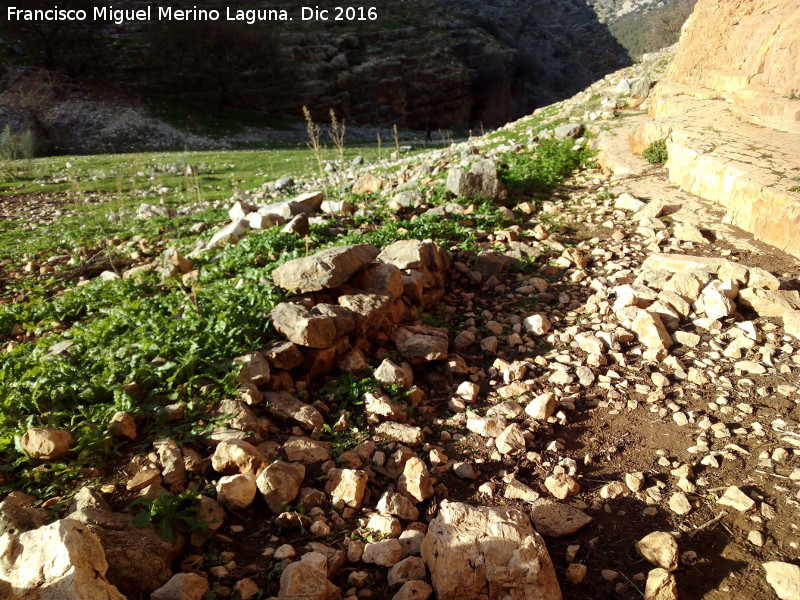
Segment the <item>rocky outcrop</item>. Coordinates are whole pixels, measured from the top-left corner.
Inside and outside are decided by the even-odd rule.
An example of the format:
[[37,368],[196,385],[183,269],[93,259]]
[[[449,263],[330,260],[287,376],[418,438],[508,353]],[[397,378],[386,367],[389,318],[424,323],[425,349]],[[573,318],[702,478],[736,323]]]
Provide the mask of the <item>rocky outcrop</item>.
[[800,133],[800,101],[793,97],[800,89],[800,71],[796,68],[800,60],[800,7],[794,0],[733,0],[723,3],[700,0],[688,22],[667,78],[676,83],[703,88],[715,92],[730,104],[731,113],[742,120],[787,132]]
[[[328,20],[300,20],[301,1],[284,0],[268,4],[270,9],[286,10],[294,22],[267,24],[258,51],[269,49],[270,60],[242,58],[246,51],[228,41],[226,51],[247,68],[221,69],[200,43],[192,47],[179,66],[175,59],[161,66],[146,62],[146,47],[154,32],[144,23],[129,23],[117,28],[95,28],[96,36],[117,49],[115,60],[103,64],[104,87],[124,87],[127,96],[150,98],[157,93],[218,107],[222,96],[232,106],[298,117],[306,105],[318,121],[328,121],[330,108],[350,123],[402,126],[415,129],[496,126],[565,97],[629,62],[629,57],[583,0],[469,0],[376,0],[368,5],[377,11],[377,20],[333,20],[333,9]],[[147,148],[219,147],[218,141],[192,128],[184,129],[139,110],[135,100],[124,106],[90,98],[77,78],[73,91],[62,91],[42,112],[42,123],[49,133],[48,146],[59,150],[103,147],[103,142],[139,150]],[[25,130],[25,112],[0,99],[0,128],[8,121],[16,129]],[[209,30],[202,25],[183,22],[175,34],[200,37]],[[234,10],[253,7],[248,0],[211,3],[213,7]],[[226,23],[219,28],[234,42],[236,24]],[[139,7],[134,0],[120,0],[114,8]],[[186,67],[195,51],[200,68]],[[267,135],[285,138],[287,131],[272,131]],[[252,131],[239,140],[252,143]],[[257,27],[244,25],[244,36]]]
[[665,139],[669,157],[666,165],[671,180],[688,192],[722,205],[727,211],[725,221],[752,233],[757,238],[800,257],[800,241],[795,234],[800,224],[800,189],[797,178],[800,174],[800,101],[796,100],[800,77],[796,66],[800,52],[800,7],[791,0],[740,0],[722,3],[699,0],[694,13],[687,23],[673,63],[665,79],[656,89],[650,108],[651,121],[642,126],[631,138],[631,151],[641,152],[654,140]]

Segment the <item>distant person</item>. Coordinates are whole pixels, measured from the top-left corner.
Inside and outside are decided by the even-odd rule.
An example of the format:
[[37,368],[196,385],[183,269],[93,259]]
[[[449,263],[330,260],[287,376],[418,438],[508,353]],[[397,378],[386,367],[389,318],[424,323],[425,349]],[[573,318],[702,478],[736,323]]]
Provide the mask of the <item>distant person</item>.
[[429,125],[426,129],[426,134],[425,141],[428,142],[432,142],[432,131],[430,126]]

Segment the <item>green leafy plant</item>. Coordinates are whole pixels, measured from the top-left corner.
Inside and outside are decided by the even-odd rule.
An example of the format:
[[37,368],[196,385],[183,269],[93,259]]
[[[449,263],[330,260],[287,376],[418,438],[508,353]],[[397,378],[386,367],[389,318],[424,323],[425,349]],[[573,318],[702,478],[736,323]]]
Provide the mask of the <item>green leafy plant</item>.
[[575,170],[591,158],[591,151],[584,149],[577,151],[573,150],[574,140],[545,140],[541,141],[536,151],[523,153],[509,152],[502,156],[503,165],[500,170],[499,176],[512,196],[529,196],[539,193],[547,193],[562,182]]
[[649,162],[655,164],[665,164],[668,158],[668,153],[665,139],[653,141],[645,150],[642,155]]
[[134,516],[134,523],[139,529],[153,523],[159,536],[163,541],[174,542],[177,538],[177,534],[179,530],[197,531],[206,534],[210,533],[209,524],[199,516],[199,509],[197,501],[201,496],[198,492],[188,490],[176,495],[170,495],[164,490],[156,499],[144,498],[137,498],[131,503],[131,507],[141,506],[144,508]]

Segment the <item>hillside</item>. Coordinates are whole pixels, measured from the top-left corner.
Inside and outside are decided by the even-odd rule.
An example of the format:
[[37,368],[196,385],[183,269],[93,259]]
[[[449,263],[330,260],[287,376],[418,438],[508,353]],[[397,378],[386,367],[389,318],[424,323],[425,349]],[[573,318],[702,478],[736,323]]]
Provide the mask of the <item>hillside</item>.
[[678,41],[682,26],[693,10],[697,0],[588,0],[601,22],[607,25],[613,36],[632,56],[637,58],[644,54],[672,45]]
[[[495,127],[575,92],[630,60],[583,1],[507,0],[488,3],[421,0],[375,2],[377,21],[330,23],[315,21],[292,23],[135,23],[59,31],[45,53],[38,33],[5,23],[5,35],[18,43],[6,45],[6,65],[16,74],[18,65],[48,65],[60,74],[57,97],[121,105],[119,109],[159,107],[157,116],[181,128],[199,121],[230,116],[235,109],[298,117],[307,105],[316,119],[327,120],[330,108],[353,124],[373,124],[414,129],[478,129]],[[70,106],[55,111],[52,103],[37,110],[50,113],[50,131],[55,135],[76,120],[86,123],[88,118],[70,119]],[[263,3],[259,5],[298,13],[299,2]],[[25,115],[11,110],[5,119],[22,129]],[[65,134],[52,145],[63,152],[75,148]],[[251,7],[254,3],[238,0],[223,5]],[[119,7],[140,5],[134,2],[119,2]],[[208,2],[206,7],[223,6],[221,2]],[[98,121],[108,118],[98,109]]]

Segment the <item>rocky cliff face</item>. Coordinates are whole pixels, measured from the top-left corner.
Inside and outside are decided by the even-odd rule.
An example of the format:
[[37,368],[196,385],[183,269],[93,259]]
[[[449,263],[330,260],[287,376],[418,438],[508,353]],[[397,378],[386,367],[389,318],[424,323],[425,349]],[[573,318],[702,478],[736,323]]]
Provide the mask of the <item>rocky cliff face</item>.
[[[495,126],[531,112],[536,107],[566,98],[608,73],[630,63],[628,56],[584,0],[373,0],[378,16],[377,21],[280,23],[268,30],[275,48],[269,59],[247,65],[247,83],[237,88],[236,101],[240,106],[296,115],[307,105],[316,118],[326,118],[331,107],[352,122],[397,125],[414,128],[463,126],[475,128]],[[175,93],[196,100],[215,102],[220,84],[197,67],[193,76],[177,83],[175,67],[163,69],[158,75],[158,93]],[[285,0],[262,5],[298,15],[301,2]],[[150,86],[150,71],[140,68],[125,80],[136,80],[139,89]],[[209,1],[208,6],[253,7],[250,0]]]
[[361,122],[395,123],[414,128],[464,126],[495,126],[525,114],[540,106],[568,97],[600,77],[628,63],[627,54],[582,0],[489,0],[485,2],[454,0],[416,1],[377,3],[381,19],[371,26],[324,28],[313,26],[302,32],[287,30],[279,35],[277,58],[283,69],[265,88],[249,90],[271,111],[298,114],[301,106],[309,106],[316,116],[326,116],[329,108]]
[[731,0],[723,3],[700,1],[687,24],[669,75],[670,79],[678,83],[702,87],[723,94],[732,105],[732,111],[744,120],[785,131],[800,133],[800,68],[800,5],[794,0]]
[[796,69],[800,56],[800,7],[796,0],[698,0],[695,11],[687,22],[674,60],[665,80],[658,84],[650,111],[653,120],[638,133],[638,139],[647,142],[660,138],[667,138],[669,178],[685,190],[724,206],[727,210],[726,221],[753,233],[757,238],[800,257],[800,241],[796,236],[800,221],[800,100],[800,72]]

